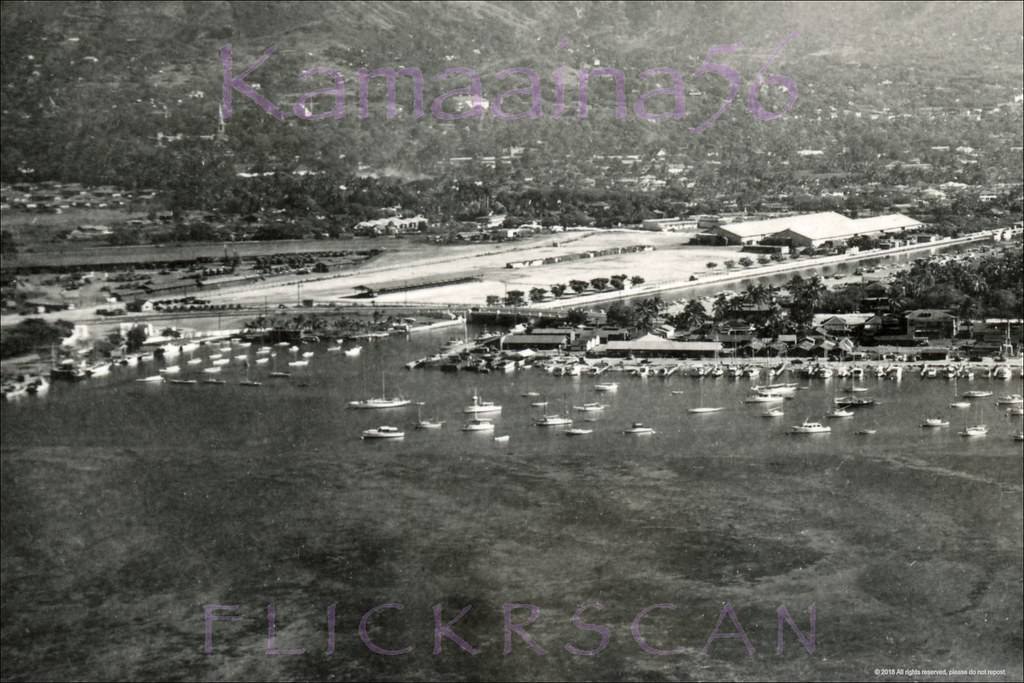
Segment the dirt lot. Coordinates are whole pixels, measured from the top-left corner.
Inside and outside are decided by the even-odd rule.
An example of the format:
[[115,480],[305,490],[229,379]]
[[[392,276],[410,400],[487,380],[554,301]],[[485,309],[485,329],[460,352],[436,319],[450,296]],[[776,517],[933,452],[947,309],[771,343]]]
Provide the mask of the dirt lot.
[[[410,280],[462,275],[481,277],[483,281],[385,294],[377,298],[380,303],[484,304],[488,295],[502,295],[508,290],[520,289],[527,293],[533,287],[549,288],[553,283],[566,283],[572,279],[588,280],[615,274],[639,275],[649,282],[671,280],[693,273],[707,272],[706,262],[736,258],[738,247],[688,247],[681,244],[687,239],[678,233],[616,232],[584,232],[540,237],[513,243],[420,248],[390,252],[349,276],[302,283],[302,297],[333,301],[354,294],[356,285],[378,287],[399,286]],[[649,243],[656,251],[603,257],[517,269],[505,268],[509,261],[543,259],[549,256]],[[289,284],[213,294],[240,303],[268,300],[272,303],[292,301],[296,298],[296,285]]]

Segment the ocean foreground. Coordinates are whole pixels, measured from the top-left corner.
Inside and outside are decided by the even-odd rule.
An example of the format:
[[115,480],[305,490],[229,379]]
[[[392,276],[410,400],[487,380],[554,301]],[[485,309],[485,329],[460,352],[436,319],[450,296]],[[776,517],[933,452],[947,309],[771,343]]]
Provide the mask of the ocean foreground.
[[[531,369],[500,376],[403,370],[403,362],[437,348],[447,332],[371,343],[356,358],[314,350],[310,365],[284,381],[259,387],[137,383],[118,373],[8,404],[3,413],[3,518],[4,658],[8,678],[272,678],[540,679],[845,678],[909,662],[1019,673],[1020,601],[1016,575],[1021,555],[1022,459],[1012,437],[1014,423],[981,402],[993,431],[985,440],[961,439],[955,429],[921,430],[920,419],[950,402],[947,381],[863,379],[879,402],[827,435],[788,436],[789,425],[824,414],[842,380],[811,380],[784,405],[786,418],[766,422],[759,407],[743,405],[751,380],[615,377],[619,385],[587,435],[573,439],[535,426],[528,390],[546,397],[554,408],[593,400],[595,378],[556,377]],[[449,422],[438,432],[413,431],[417,407],[383,411],[348,411],[347,401],[377,395],[382,372],[391,392],[425,403],[419,410]],[[458,431],[474,392],[504,407],[497,423],[510,442]],[[444,624],[470,608],[450,629],[479,653],[472,655],[448,637],[434,655],[437,606]],[[407,428],[399,442],[360,442],[359,431],[384,423]],[[783,606],[806,641],[814,614],[813,653],[784,619],[782,654],[778,654],[779,608]],[[206,654],[206,608],[211,605],[235,606],[214,613],[242,619],[211,622],[212,654]],[[653,437],[629,437],[620,431],[637,420],[657,428]],[[687,415],[701,397],[726,409],[713,415]],[[977,378],[970,387],[1006,391],[1016,384]],[[658,605],[639,620],[641,640],[665,656],[643,650],[632,629],[640,611]],[[361,638],[360,621],[375,608],[362,631],[374,645],[402,655],[374,653]],[[56,609],[70,622],[58,633],[45,626]],[[507,626],[529,622],[526,632],[543,656]],[[726,602],[747,638],[710,639],[713,634],[738,633]],[[609,643],[595,657],[569,653],[600,648],[605,627]],[[274,639],[268,651],[268,605],[273,607]],[[327,616],[332,605],[335,618],[333,653]],[[866,425],[878,430],[872,437],[856,435]]]

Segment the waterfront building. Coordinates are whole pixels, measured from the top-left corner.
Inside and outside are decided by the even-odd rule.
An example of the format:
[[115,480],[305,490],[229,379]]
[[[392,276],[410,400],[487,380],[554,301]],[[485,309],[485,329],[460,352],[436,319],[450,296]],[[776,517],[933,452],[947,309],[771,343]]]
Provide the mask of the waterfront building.
[[959,318],[945,310],[937,309],[919,309],[906,312],[905,315],[908,331],[920,336],[924,336],[949,339],[955,337],[959,330]]
[[556,334],[517,334],[509,335],[503,338],[501,344],[502,349],[511,351],[527,349],[536,350],[560,350],[566,348],[570,342],[570,336],[566,331]]
[[639,357],[703,358],[710,357],[721,352],[723,347],[719,341],[677,341],[667,340],[659,336],[648,334],[633,340],[621,341],[610,341],[593,349],[593,354],[620,357],[634,356]]

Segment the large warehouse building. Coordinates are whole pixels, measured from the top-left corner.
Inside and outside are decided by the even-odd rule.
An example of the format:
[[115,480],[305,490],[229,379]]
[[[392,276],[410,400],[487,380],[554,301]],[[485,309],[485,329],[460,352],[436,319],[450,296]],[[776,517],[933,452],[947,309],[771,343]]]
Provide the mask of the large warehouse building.
[[756,244],[768,237],[787,230],[798,229],[826,229],[832,226],[841,225],[852,220],[834,212],[817,213],[754,221],[737,222],[712,228],[713,232],[718,235],[731,245],[751,245]]
[[808,226],[788,229],[773,236],[772,240],[788,245],[792,248],[815,248],[825,245],[836,245],[856,236],[876,236],[921,228],[922,224],[917,220],[898,214],[894,214],[862,219],[846,219],[846,223],[839,223],[817,226]]
[[885,215],[861,219],[851,219],[832,211],[764,220],[734,223],[714,228],[714,232],[731,245],[752,245],[764,242],[797,248],[818,247],[823,245],[840,243],[855,236],[875,236],[920,228],[922,224],[916,220],[900,214]]

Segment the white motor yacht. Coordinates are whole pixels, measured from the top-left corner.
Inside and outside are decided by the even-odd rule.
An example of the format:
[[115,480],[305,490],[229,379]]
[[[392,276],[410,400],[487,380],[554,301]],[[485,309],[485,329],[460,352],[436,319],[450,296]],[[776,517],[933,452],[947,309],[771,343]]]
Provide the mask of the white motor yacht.
[[381,426],[374,429],[369,429],[362,432],[362,439],[400,439],[405,437],[404,431],[392,426]]
[[805,420],[802,424],[793,426],[790,433],[795,434],[808,434],[827,433],[831,432],[831,427],[817,422],[810,422],[809,420]]

